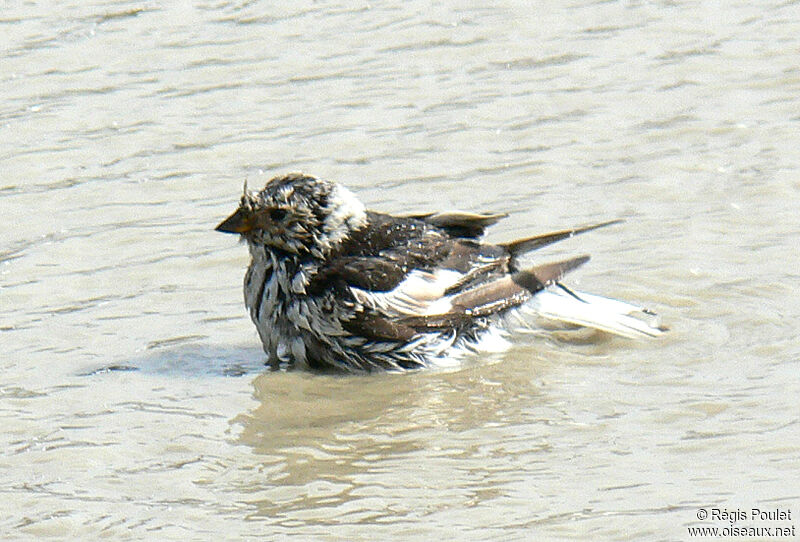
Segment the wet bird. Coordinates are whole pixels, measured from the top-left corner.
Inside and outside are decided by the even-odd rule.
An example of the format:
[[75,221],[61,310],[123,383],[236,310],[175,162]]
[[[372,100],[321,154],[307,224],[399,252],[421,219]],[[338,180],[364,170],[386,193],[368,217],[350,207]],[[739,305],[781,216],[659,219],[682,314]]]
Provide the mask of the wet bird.
[[248,191],[246,184],[238,209],[216,227],[216,231],[239,234],[248,244],[251,261],[244,280],[244,300],[271,364],[290,363],[311,368],[360,372],[413,369],[450,363],[479,348],[491,338],[503,340],[514,327],[529,326],[534,316],[592,328],[631,338],[659,336],[663,331],[650,312],[624,302],[572,290],[559,282],[563,275],[589,261],[586,255],[524,268],[518,262],[521,255],[569,237],[621,222],[617,220],[530,237],[502,244],[485,244],[478,241],[486,229],[507,215],[449,212],[396,216],[370,211],[343,185],[295,173],[272,178],[258,194]]

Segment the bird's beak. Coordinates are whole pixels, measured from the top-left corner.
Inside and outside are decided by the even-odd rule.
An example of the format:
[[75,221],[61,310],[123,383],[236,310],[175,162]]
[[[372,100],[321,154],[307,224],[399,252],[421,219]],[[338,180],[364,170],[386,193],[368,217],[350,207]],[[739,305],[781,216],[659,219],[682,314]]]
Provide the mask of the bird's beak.
[[220,232],[244,234],[251,231],[254,225],[253,217],[248,213],[243,212],[242,208],[240,208],[218,225],[216,226],[215,230]]

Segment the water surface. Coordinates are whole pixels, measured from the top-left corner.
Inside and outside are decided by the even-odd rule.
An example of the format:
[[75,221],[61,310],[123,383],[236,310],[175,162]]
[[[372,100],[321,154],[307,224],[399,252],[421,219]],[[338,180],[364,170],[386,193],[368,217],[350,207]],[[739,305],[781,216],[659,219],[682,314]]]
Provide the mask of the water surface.
[[[0,18],[0,164],[0,453],[1,531],[5,540],[61,539],[236,540],[434,540],[628,539],[687,540],[687,527],[726,524],[696,519],[698,508],[783,508],[800,516],[800,457],[797,300],[800,175],[800,16],[795,2],[500,2],[491,7],[459,2],[349,3],[303,2],[277,7],[258,2],[147,3],[111,1],[6,5]],[[451,208],[512,213],[488,235],[494,241],[621,216],[627,223],[565,242],[540,258],[590,252],[594,259],[569,280],[581,289],[644,303],[662,314],[673,330],[664,340],[641,343],[601,338],[580,342],[526,337],[500,358],[479,360],[458,371],[347,377],[264,371],[260,345],[243,307],[241,289],[247,250],[211,228],[234,208],[244,179],[257,187],[274,174],[300,170],[346,183],[372,208],[399,213]]]

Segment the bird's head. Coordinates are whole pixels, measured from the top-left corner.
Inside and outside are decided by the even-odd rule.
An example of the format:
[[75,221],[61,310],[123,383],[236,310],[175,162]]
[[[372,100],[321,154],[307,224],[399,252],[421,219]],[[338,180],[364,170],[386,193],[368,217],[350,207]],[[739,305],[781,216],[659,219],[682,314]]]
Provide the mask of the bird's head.
[[246,183],[239,207],[236,211],[216,227],[217,232],[238,233],[252,245],[261,245],[297,256],[323,257],[349,237],[351,232],[366,225],[366,212],[364,206],[350,191],[338,184],[297,173],[272,178],[259,193],[248,192]]

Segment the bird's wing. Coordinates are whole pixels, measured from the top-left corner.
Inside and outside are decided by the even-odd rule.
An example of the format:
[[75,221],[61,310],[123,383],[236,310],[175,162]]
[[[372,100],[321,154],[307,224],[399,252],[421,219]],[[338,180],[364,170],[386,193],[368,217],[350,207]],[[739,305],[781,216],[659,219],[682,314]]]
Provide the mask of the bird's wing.
[[312,276],[306,289],[309,294],[316,295],[333,288],[339,295],[352,300],[356,309],[343,324],[344,328],[363,336],[386,340],[395,340],[415,334],[415,330],[400,321],[401,317],[425,315],[444,311],[437,304],[446,304],[449,297],[493,275],[500,276],[508,273],[509,254],[504,248],[491,245],[482,245],[470,239],[452,235],[439,227],[411,218],[399,218],[373,214],[368,228],[357,233]]
[[454,237],[475,238],[482,236],[486,228],[497,223],[500,220],[509,216],[505,213],[472,213],[457,211],[409,215],[405,218],[410,218],[420,220],[443,230]]
[[[439,329],[457,329],[468,325],[474,318],[490,316],[526,302],[537,292],[559,280],[564,274],[588,261],[588,255],[534,267],[511,273],[507,273],[507,262],[500,258],[494,262],[478,262],[468,271],[439,267],[432,270],[412,269],[393,288],[381,291],[360,287],[350,280],[347,289],[357,308],[349,321],[343,324],[344,328],[375,340],[408,340],[417,333]],[[364,276],[365,268],[361,268],[358,277]],[[382,264],[375,267],[381,270],[386,266]]]
[[583,233],[604,227],[621,223],[624,221],[620,219],[618,219],[591,225],[568,229],[516,240],[511,242],[502,244],[512,255],[517,256],[525,253],[574,236]]
[[[368,292],[387,292],[395,289],[414,272],[433,270],[443,266],[464,265],[468,267],[472,256],[465,240],[452,238],[438,230],[414,224],[399,223],[394,227],[383,226],[374,228],[352,239],[335,254],[331,255],[311,280],[309,287],[313,293],[320,289],[339,286],[355,287]],[[462,261],[456,261],[456,256],[463,253]]]
[[370,254],[360,245],[357,252],[339,254],[329,260],[310,280],[307,291],[314,295],[331,288],[338,288],[353,297],[355,301],[369,309],[374,309],[389,315],[425,313],[431,304],[443,297],[459,291],[490,274],[507,274],[509,257],[505,249],[489,245],[482,245],[466,239],[452,238],[436,230],[427,230],[423,235],[383,247]]
[[586,263],[589,259],[588,254],[578,257],[533,267],[497,277],[491,278],[476,286],[445,296],[429,309],[427,314],[411,315],[399,318],[399,323],[418,329],[424,329],[454,327],[473,318],[489,316],[519,305],[529,300],[533,295],[559,280],[566,273]]
[[588,261],[588,255],[520,270],[516,269],[513,260],[516,253],[566,238],[602,225],[562,231],[503,245],[481,244],[465,235],[447,230],[463,224],[486,224],[500,219],[500,215],[472,215],[450,213],[439,219],[412,217],[395,217],[373,214],[370,227],[355,237],[318,272],[309,285],[310,294],[333,287],[352,301],[355,309],[342,324],[344,328],[359,335],[376,340],[406,341],[417,333],[435,329],[455,329],[467,325],[476,317],[485,317],[521,304],[571,270]]
[[355,287],[349,288],[360,309],[342,326],[347,330],[374,340],[407,341],[419,333],[466,328],[476,318],[485,317],[525,303],[536,293],[559,280],[564,274],[588,261],[588,255],[575,258],[543,265],[512,273],[488,277],[481,283],[456,292],[448,293],[449,287],[460,273],[456,271],[439,269],[433,272],[415,270],[394,289],[386,292],[371,292]]

